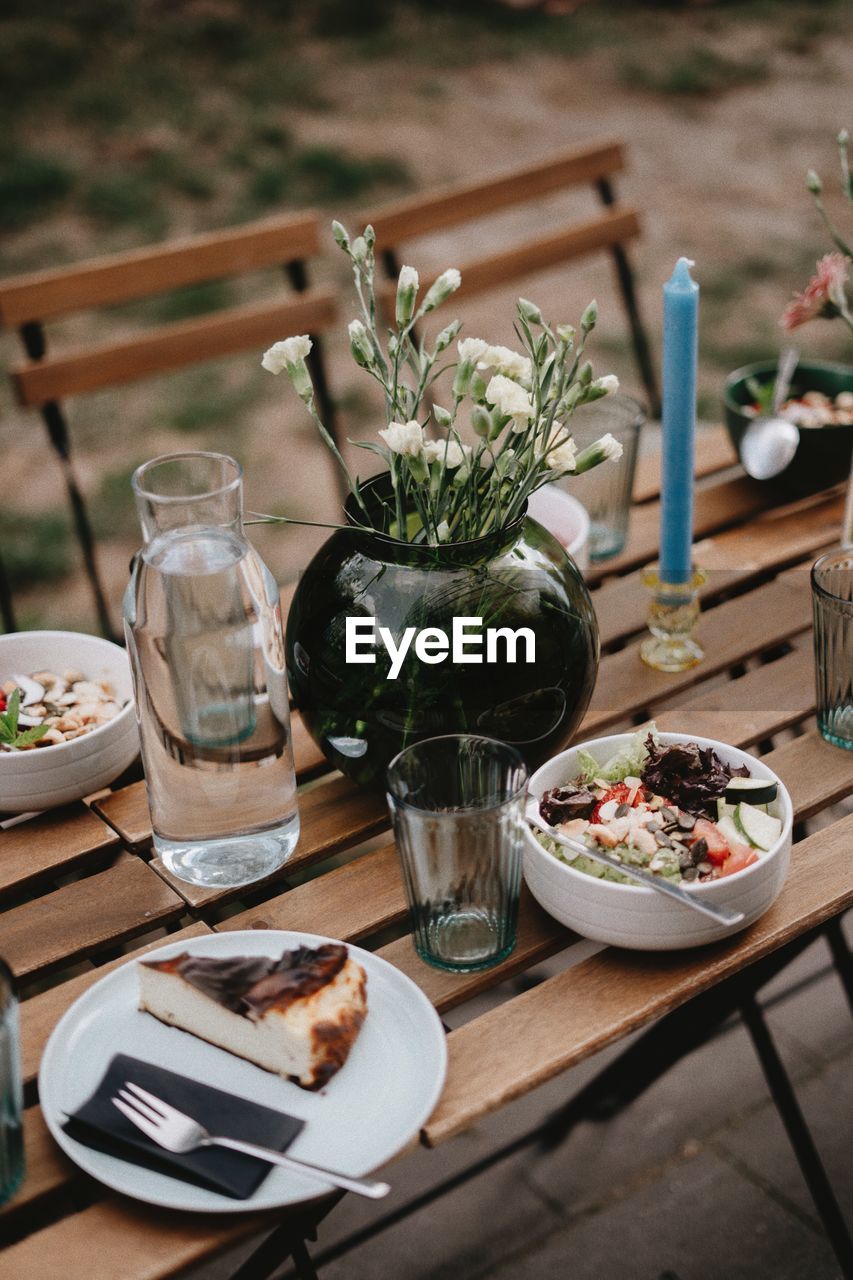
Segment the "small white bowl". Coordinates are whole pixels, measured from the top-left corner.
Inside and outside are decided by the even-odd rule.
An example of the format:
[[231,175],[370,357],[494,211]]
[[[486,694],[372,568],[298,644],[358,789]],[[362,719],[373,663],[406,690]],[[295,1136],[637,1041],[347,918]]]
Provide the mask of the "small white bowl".
[[534,492],[528,501],[528,514],[554,535],[570,554],[581,571],[586,571],[589,566],[589,548],[590,518],[586,509],[580,501],[556,484],[548,484]]
[[88,680],[109,679],[119,702],[126,704],[114,719],[69,742],[29,750],[0,752],[0,813],[15,814],[52,808],[84,797],[108,785],[132,763],[138,753],[139,745],[128,656],[120,646],[99,637],[69,631],[27,631],[0,635],[0,685],[15,675],[27,675],[40,670],[79,670]]
[[[639,950],[673,950],[704,945],[743,930],[765,912],[779,894],[787,873],[792,841],[793,810],[789,793],[778,777],[759,758],[721,742],[688,734],[660,733],[662,743],[693,742],[712,748],[723,761],[734,766],[748,765],[751,776],[775,782],[779,792],[769,811],[782,820],[782,833],[772,848],[746,869],[715,881],[687,886],[690,893],[716,905],[732,906],[744,912],[744,922],[734,926],[721,925],[649,888],[603,880],[584,873],[557,859],[542,846],[529,828],[525,827],[524,876],[530,891],[543,908],[558,921],[582,935],[615,946]],[[578,776],[577,754],[582,748],[602,764],[633,736],[621,734],[584,742],[558,755],[539,768],[530,779],[529,791],[537,796]]]

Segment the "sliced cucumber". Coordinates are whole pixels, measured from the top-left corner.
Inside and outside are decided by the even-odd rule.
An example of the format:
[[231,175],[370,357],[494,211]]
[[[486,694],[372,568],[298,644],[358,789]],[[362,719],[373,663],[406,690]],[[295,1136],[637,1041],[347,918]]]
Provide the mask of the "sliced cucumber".
[[747,838],[737,825],[731,814],[727,814],[718,820],[717,825],[718,829],[729,845],[731,851],[732,843],[742,846]]
[[782,830],[782,821],[746,802],[741,802],[737,807],[735,821],[748,842],[754,847],[767,851],[777,842]]
[[734,815],[736,806],[727,802],[722,796],[717,801],[717,821],[725,817],[733,817]]
[[775,782],[749,777],[733,777],[727,784],[724,797],[727,802],[737,806],[742,800],[754,805],[763,805],[770,804],[776,799],[778,788]]

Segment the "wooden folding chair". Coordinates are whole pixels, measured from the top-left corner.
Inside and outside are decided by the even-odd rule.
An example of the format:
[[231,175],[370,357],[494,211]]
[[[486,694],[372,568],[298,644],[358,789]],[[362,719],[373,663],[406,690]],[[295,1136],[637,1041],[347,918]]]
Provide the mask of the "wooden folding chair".
[[[464,296],[493,289],[517,278],[604,250],[612,255],[619,289],[630,326],[635,357],[651,410],[656,414],[659,408],[657,382],[645,329],[639,312],[633,272],[625,245],[640,233],[639,217],[634,208],[618,205],[611,176],[625,167],[624,146],[620,141],[603,141],[583,148],[567,151],[545,162],[480,182],[457,186],[411,198],[381,208],[362,219],[363,225],[372,224],[376,233],[378,254],[389,278],[395,278],[400,270],[400,243],[576,186],[591,184],[605,211],[587,220],[575,220],[561,230],[461,264]],[[393,315],[393,287],[380,294],[383,306]]]
[[[303,212],[50,270],[0,281],[0,324],[17,327],[28,359],[10,372],[20,404],[39,409],[63,473],[76,532],[103,634],[115,635],[98,569],[93,533],[84,500],[73,470],[68,425],[63,403],[66,398],[243,351],[261,348],[292,332],[309,332],[315,341],[309,360],[320,412],[334,434],[335,419],[318,335],[335,323],[336,311],[335,293],[329,288],[309,288],[306,260],[319,251],[319,228],[316,214]],[[44,323],[74,313],[168,292],[186,286],[235,276],[281,264],[297,294],[281,301],[236,305],[214,314],[148,329],[128,338],[49,355]],[[0,604],[6,629],[15,629],[7,576],[0,572]]]

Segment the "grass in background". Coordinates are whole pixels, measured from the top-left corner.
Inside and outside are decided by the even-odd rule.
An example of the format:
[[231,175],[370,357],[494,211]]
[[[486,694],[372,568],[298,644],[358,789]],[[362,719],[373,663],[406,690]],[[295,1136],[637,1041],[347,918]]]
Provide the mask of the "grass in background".
[[50,155],[37,152],[28,152],[15,149],[0,157],[0,228],[9,231],[25,227],[34,221],[53,213],[59,204],[63,202],[74,186],[74,175],[65,163]]
[[770,73],[766,59],[732,59],[704,45],[696,45],[666,61],[662,60],[658,50],[646,61],[629,60],[622,64],[620,78],[625,86],[673,95],[708,97],[717,96],[733,88],[759,83],[767,79]]
[[0,541],[2,545],[4,566],[13,589],[25,589],[36,584],[54,582],[62,578],[70,571],[72,563],[72,537],[67,515],[60,511],[47,511],[37,515],[7,506],[0,512]]

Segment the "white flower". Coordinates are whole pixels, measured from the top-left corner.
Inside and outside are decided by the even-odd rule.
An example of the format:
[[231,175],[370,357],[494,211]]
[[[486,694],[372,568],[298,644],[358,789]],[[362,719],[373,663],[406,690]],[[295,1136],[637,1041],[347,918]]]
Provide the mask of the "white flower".
[[424,449],[423,430],[417,421],[412,420],[406,423],[391,422],[387,428],[378,432],[392,453],[414,458],[422,456]]
[[473,363],[480,360],[485,352],[489,349],[489,344],[483,340],[478,338],[466,338],[456,343],[460,361]]
[[427,313],[442,303],[461,286],[461,273],[455,268],[448,268],[440,274],[428,291],[420,309],[421,314]]
[[396,321],[398,328],[403,328],[408,325],[412,318],[414,311],[415,300],[419,284],[418,272],[410,266],[404,265],[401,269],[399,275],[396,296]]
[[450,529],[448,523],[445,521],[441,521],[438,525],[436,530],[439,543],[447,543],[450,539]]
[[603,460],[621,458],[623,451],[622,444],[610,433],[606,433],[597,443],[601,451]]
[[489,403],[496,407],[502,416],[512,418],[514,422],[514,430],[521,431],[534,415],[534,408],[529,396],[523,387],[505,376],[497,374],[490,381],[486,390],[486,398]]
[[547,453],[546,462],[550,470],[560,473],[572,472],[575,470],[577,457],[575,445],[571,438],[565,438],[565,429],[559,429],[552,435],[552,440],[563,440]]
[[462,465],[471,453],[471,448],[460,444],[453,440],[448,441],[444,440],[436,441],[425,441],[423,447],[423,455],[427,463],[438,462],[444,462],[447,469],[455,469]]
[[481,370],[492,369],[497,373],[525,384],[529,385],[531,377],[531,362],[529,358],[500,345],[488,345],[485,350],[478,358],[477,368]]
[[265,352],[261,362],[264,369],[276,375],[283,371],[288,365],[304,361],[312,349],[312,342],[308,335],[290,337],[276,343]]
[[419,278],[418,271],[414,268],[407,265],[403,265],[400,271],[398,283],[398,288],[403,289],[412,288],[417,291],[419,284]]
[[611,394],[619,391],[619,380],[617,376],[613,374],[608,374],[596,380],[594,384],[605,394]]

